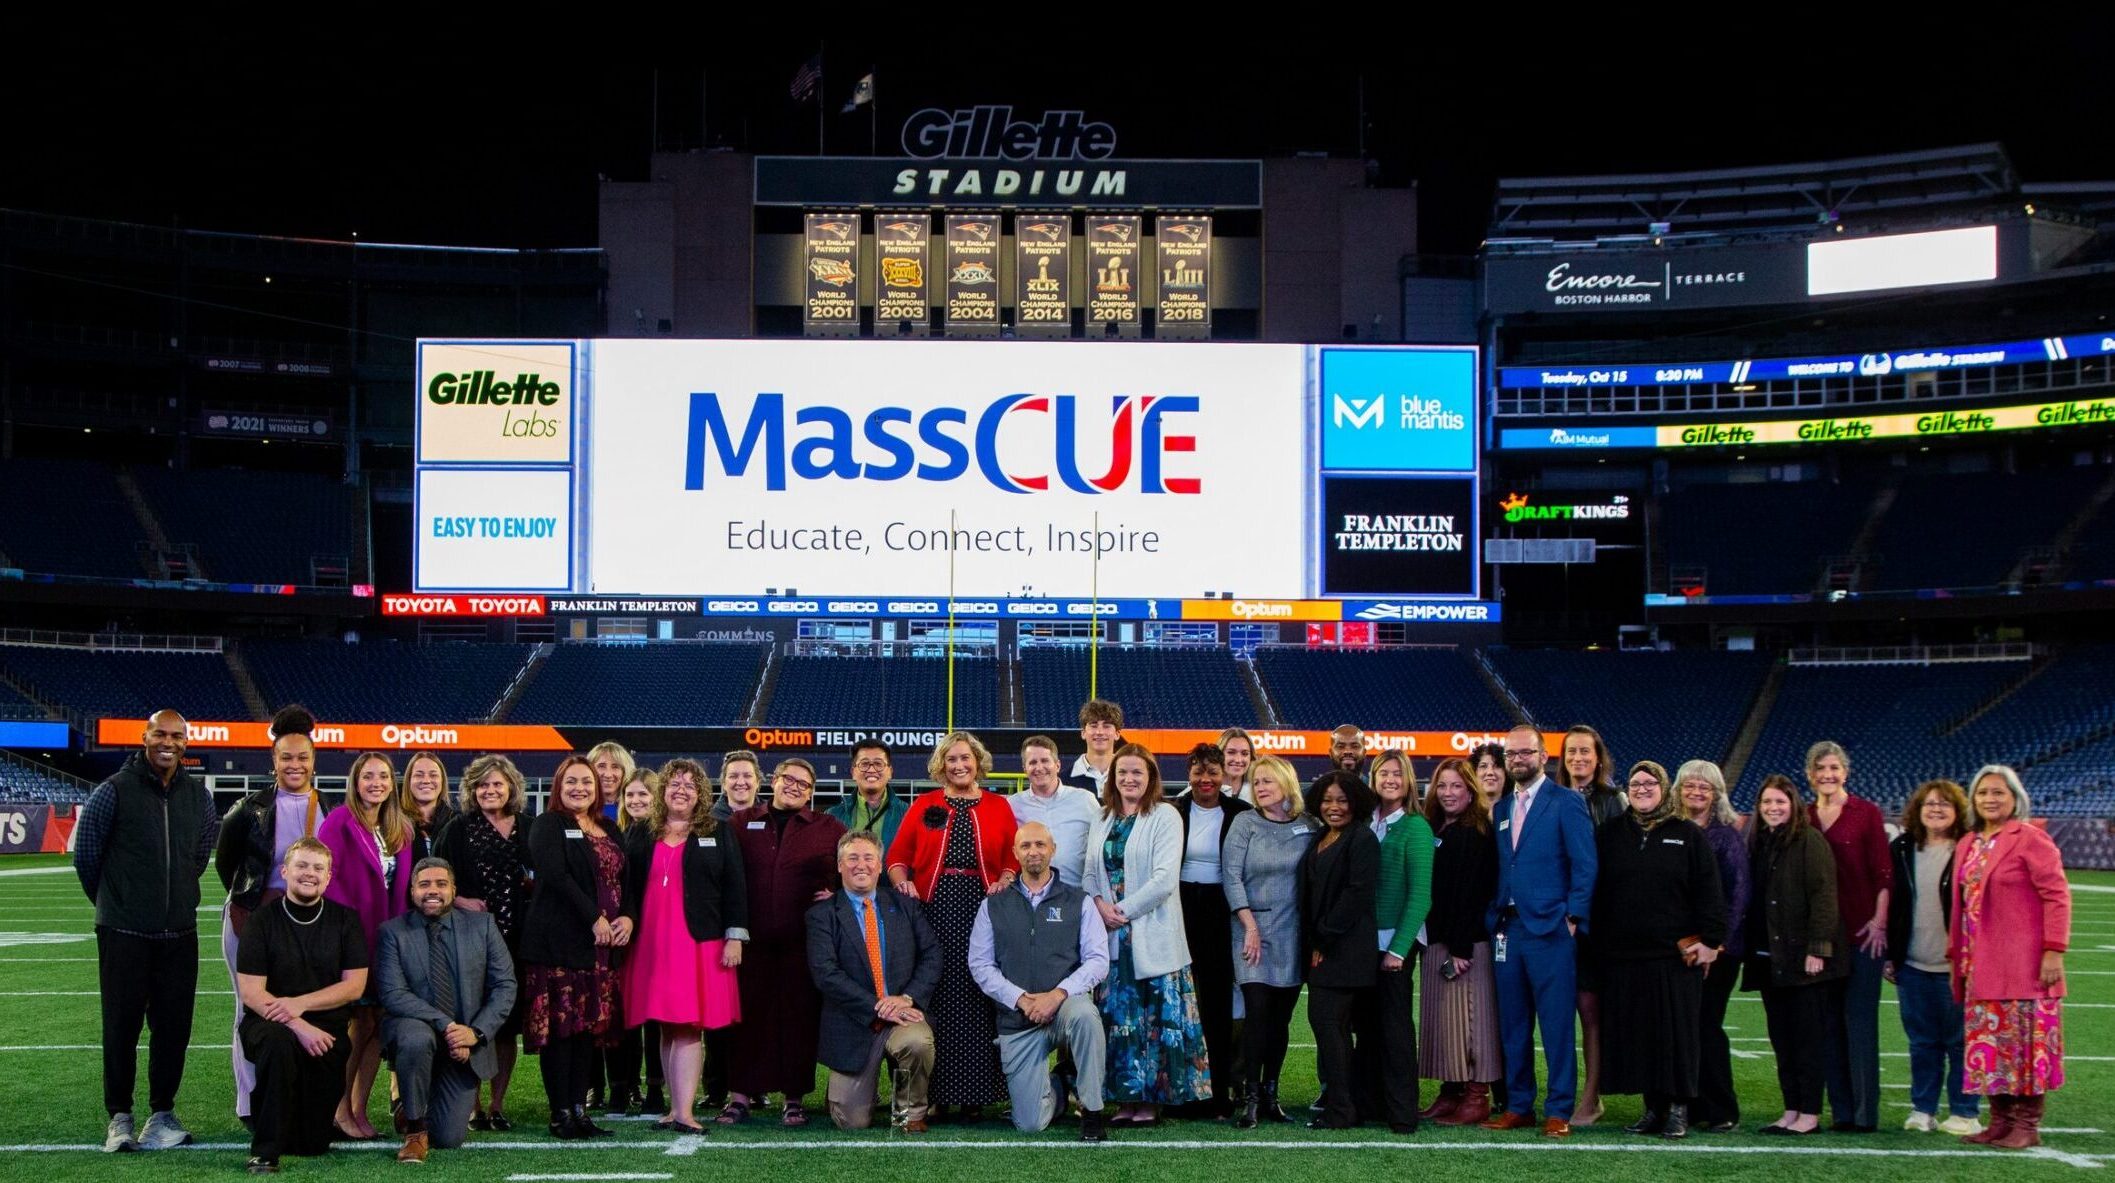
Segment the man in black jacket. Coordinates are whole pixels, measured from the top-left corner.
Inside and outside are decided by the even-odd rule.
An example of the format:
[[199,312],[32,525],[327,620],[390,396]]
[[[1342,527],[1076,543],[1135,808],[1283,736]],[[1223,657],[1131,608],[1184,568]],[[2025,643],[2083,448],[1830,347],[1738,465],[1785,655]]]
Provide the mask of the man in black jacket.
[[901,892],[880,889],[883,856],[873,833],[852,830],[837,842],[841,889],[810,908],[805,916],[809,967],[823,998],[817,1056],[829,1069],[826,1104],[838,1129],[866,1129],[871,1123],[877,1080],[884,1057],[901,1073],[894,1098],[895,1118],[905,1133],[925,1133],[928,1085],[935,1055],[933,1035],[924,1013],[940,978],[941,946],[920,908]]
[[[174,1148],[193,1141],[173,1112],[192,1029],[199,963],[197,924],[200,879],[212,855],[220,824],[208,790],[181,767],[188,736],[186,719],[173,710],[161,710],[147,721],[141,751],[91,793],[76,827],[74,866],[87,897],[95,903],[101,1004],[105,1106],[109,1116],[104,1149],[107,1153]],[[143,1022],[150,1028],[149,1083],[151,1115],[144,1132],[136,1136],[132,1110],[139,1039]]]

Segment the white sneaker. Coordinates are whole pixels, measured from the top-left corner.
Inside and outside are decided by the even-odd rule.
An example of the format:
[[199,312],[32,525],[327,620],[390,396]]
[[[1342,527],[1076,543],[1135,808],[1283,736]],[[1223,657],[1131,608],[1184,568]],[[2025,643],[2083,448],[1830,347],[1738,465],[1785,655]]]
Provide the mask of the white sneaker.
[[133,1115],[129,1113],[121,1113],[110,1116],[102,1151],[108,1153],[131,1152],[139,1148],[135,1135],[135,1125]]
[[140,1149],[149,1151],[171,1149],[192,1143],[193,1135],[181,1125],[173,1111],[159,1111],[152,1114],[139,1140]]
[[1943,1132],[1961,1136],[1968,1136],[1980,1133],[1985,1129],[1978,1119],[1972,1116],[1951,1115],[1937,1124],[1937,1129]]

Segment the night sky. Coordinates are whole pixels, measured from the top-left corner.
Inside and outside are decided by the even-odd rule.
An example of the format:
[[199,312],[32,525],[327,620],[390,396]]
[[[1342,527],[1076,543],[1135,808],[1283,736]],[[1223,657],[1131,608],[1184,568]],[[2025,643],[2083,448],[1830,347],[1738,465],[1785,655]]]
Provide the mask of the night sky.
[[[2107,180],[2108,67],[2100,36],[2052,14],[2030,34],[1961,27],[1915,36],[1803,9],[1797,30],[1697,38],[1668,27],[1678,9],[1608,25],[1542,29],[1522,41],[1482,44],[1461,28],[1345,25],[1336,42],[1263,34],[1229,41],[1178,26],[1159,43],[1145,11],[994,8],[984,17],[898,7],[899,23],[870,8],[835,23],[858,32],[890,24],[898,36],[826,39],[825,133],[833,155],[868,152],[868,115],[837,115],[859,74],[876,69],[881,153],[896,154],[901,121],[918,107],[1008,103],[1030,118],[1047,108],[1078,108],[1115,127],[1121,157],[1252,157],[1311,151],[1357,155],[1361,79],[1366,101],[1365,151],[1386,183],[1421,185],[1423,250],[1469,254],[1482,236],[1495,178],[1736,167],[2001,141],[2025,181]],[[7,161],[0,169],[0,206],[195,228],[385,241],[533,247],[594,245],[596,178],[643,179],[655,131],[663,148],[722,146],[774,154],[816,151],[816,109],[789,103],[787,83],[818,44],[813,31],[735,36],[709,22],[672,25],[646,7],[637,16],[658,27],[606,46],[554,22],[496,35],[492,23],[402,28],[362,16],[363,28],[309,28],[217,17],[202,7],[169,28],[40,28],[13,38],[15,66],[0,75]],[[1789,9],[1710,10],[1714,25],[1789,21]],[[699,48],[650,60],[635,49],[679,44]]]

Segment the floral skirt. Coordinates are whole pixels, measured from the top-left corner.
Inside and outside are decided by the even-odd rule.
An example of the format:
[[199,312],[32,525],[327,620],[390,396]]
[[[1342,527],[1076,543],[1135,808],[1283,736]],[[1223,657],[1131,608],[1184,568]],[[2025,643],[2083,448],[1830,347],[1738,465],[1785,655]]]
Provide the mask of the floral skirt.
[[1107,1035],[1108,1068],[1104,1094],[1119,1103],[1183,1104],[1211,1099],[1210,1067],[1202,1032],[1193,977],[1189,967],[1145,981],[1134,978],[1129,942],[1123,941],[1111,966],[1103,1006]]
[[2003,1096],[2037,1096],[2054,1090],[2064,1084],[2061,1001],[2053,999],[1968,1002],[1964,1008],[1965,1032],[1964,1071],[1966,1093]]
[[539,1053],[548,1042],[581,1034],[594,1034],[598,1046],[614,1046],[623,1032],[617,972],[604,963],[590,969],[575,969],[531,964],[523,967],[521,995],[515,1013],[523,1013],[524,1050],[532,1054]]

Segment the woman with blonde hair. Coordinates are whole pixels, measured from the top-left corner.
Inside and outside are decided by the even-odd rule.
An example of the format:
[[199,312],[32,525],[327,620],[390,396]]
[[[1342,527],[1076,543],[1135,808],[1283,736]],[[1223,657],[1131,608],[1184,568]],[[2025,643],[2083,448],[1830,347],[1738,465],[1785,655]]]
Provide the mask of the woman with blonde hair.
[[1438,1098],[1420,1116],[1446,1126],[1478,1125],[1493,1111],[1490,1083],[1503,1075],[1487,912],[1498,885],[1498,850],[1475,771],[1467,760],[1456,758],[1443,761],[1434,772],[1425,796],[1424,816],[1435,837],[1431,869],[1431,904],[1425,925],[1418,1075],[1443,1082]]
[[1720,958],[1706,970],[1699,1029],[1701,1037],[1698,1091],[1690,1110],[1691,1129],[1709,1133],[1731,1133],[1739,1127],[1740,1109],[1732,1075],[1730,1042],[1723,1025],[1745,951],[1745,926],[1750,888],[1748,856],[1736,814],[1729,803],[1722,769],[1709,760],[1689,760],[1680,766],[1674,781],[1681,814],[1701,829],[1717,863],[1729,926]]
[[[458,788],[458,816],[435,841],[435,856],[448,860],[455,873],[458,908],[490,914],[519,970],[523,923],[530,897],[532,857],[528,842],[529,819],[522,816],[526,800],[524,777],[508,756],[488,753],[477,757],[464,769]],[[518,1003],[494,1037],[497,1069],[489,1084],[490,1106],[473,1103],[470,1129],[509,1132],[514,1126],[503,1108],[517,1059],[526,1006]]]
[[1233,820],[1222,848],[1222,881],[1234,921],[1235,981],[1243,995],[1247,1018],[1241,1035],[1243,1106],[1235,1124],[1240,1128],[1254,1128],[1260,1120],[1289,1122],[1278,1096],[1279,1077],[1288,1047],[1290,1026],[1307,968],[1299,911],[1299,867],[1321,826],[1305,814],[1300,779],[1287,761],[1268,754],[1256,760],[1249,771],[1256,806]]
[[[638,1025],[628,1025],[603,1057],[607,1088],[607,1112],[612,1116],[667,1109],[659,1055],[646,1055],[648,1046],[659,1047],[660,1023],[650,1020]],[[653,769],[638,767],[629,774],[620,792],[615,820],[619,831],[629,841],[634,830],[649,827],[654,804],[662,792],[662,778]],[[643,1064],[647,1086],[642,1100],[639,1081]],[[626,883],[630,884],[634,873],[628,864]],[[698,775],[709,784],[700,767]]]
[[[324,818],[315,835],[332,851],[332,871],[325,898],[350,908],[359,917],[372,964],[381,924],[407,910],[413,827],[400,805],[394,766],[386,754],[371,751],[356,756],[349,771],[345,806]],[[379,1015],[376,978],[370,976],[368,993],[354,1005],[349,1025],[346,1091],[335,1118],[340,1133],[361,1141],[381,1136],[367,1119],[368,1099],[380,1066]]]

